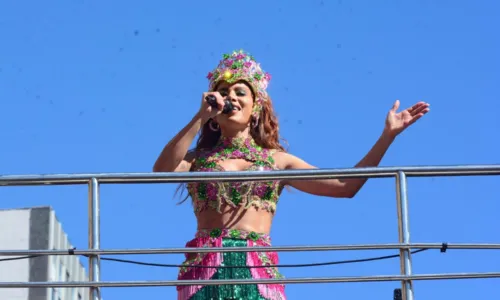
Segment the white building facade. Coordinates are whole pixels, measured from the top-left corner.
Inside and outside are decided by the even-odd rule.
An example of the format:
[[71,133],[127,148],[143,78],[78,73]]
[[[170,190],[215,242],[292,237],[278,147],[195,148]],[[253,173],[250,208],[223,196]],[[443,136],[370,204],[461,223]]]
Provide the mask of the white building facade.
[[[54,210],[50,207],[37,207],[33,208],[0,210],[0,250],[23,250],[62,249],[67,250],[73,248],[62,228],[61,224],[56,218]],[[88,280],[85,269],[78,256],[63,255],[65,256],[42,256],[33,258],[7,261],[0,261],[0,282],[13,282],[84,281]],[[88,288],[6,288],[0,290],[0,299],[11,300],[77,300],[88,299]],[[10,256],[0,256],[0,260],[13,257]]]

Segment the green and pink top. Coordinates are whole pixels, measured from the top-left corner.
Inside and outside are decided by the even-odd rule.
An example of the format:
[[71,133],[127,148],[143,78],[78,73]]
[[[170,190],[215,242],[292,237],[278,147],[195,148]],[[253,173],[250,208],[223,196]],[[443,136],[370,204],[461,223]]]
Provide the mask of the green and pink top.
[[[243,206],[247,209],[253,207],[273,213],[275,212],[282,186],[278,180],[261,182],[252,181],[222,182],[194,182],[187,185],[188,191],[193,201],[194,210],[197,213],[210,209],[220,212],[222,207],[226,205],[233,207]],[[252,164],[244,170],[247,171],[261,171],[278,170],[273,157],[276,150],[263,148],[255,143],[254,139],[250,137],[246,139],[236,138],[221,137],[215,147],[210,150],[198,153],[190,171],[210,172],[211,171],[226,171],[219,163],[224,160],[233,159],[242,159]]]

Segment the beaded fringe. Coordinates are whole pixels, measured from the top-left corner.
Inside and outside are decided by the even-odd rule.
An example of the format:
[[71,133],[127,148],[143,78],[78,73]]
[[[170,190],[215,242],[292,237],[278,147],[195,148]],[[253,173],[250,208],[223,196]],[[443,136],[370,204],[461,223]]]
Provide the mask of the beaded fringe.
[[[207,254],[199,264],[206,266],[214,266],[214,268],[191,268],[179,278],[180,280],[195,279],[256,279],[273,278],[276,276],[267,268],[248,268],[245,266],[256,266],[263,265],[262,253],[231,252],[219,254],[213,253]],[[193,286],[178,286],[178,300],[224,300],[228,299],[235,300],[286,300],[283,285],[274,284],[252,285],[247,284],[243,285]],[[244,247],[259,246],[260,243],[249,240],[225,238],[220,238],[222,247]],[[228,266],[244,266],[241,268],[216,268],[223,265]],[[274,262],[278,257],[273,257],[271,253],[267,253]]]
[[[213,268],[189,268],[184,273],[180,274],[178,279],[209,279],[213,277],[217,270],[217,267],[221,265],[223,258],[222,253],[195,253],[191,254],[186,254],[186,262],[189,264],[205,266],[213,266]],[[186,247],[202,248],[209,244],[213,247],[222,247],[222,239],[213,239],[206,237],[204,238],[196,238],[186,244]],[[190,299],[190,297],[204,287],[201,285],[193,285],[191,286],[184,286],[178,287],[178,300]],[[189,259],[193,254],[199,261],[198,263]]]
[[[284,292],[284,285],[278,284],[259,284],[258,287],[260,294],[266,298],[264,299],[277,300],[282,300],[286,299]],[[261,266],[266,264],[266,262],[262,261],[262,256],[267,255],[265,257],[269,259],[268,264],[278,265],[278,260],[276,252],[264,254],[256,252],[246,252],[247,260],[247,266]],[[249,268],[251,274],[253,279],[271,279],[276,277],[277,270],[273,270],[270,268]],[[258,247],[265,246],[260,243],[252,241],[248,241],[248,246],[251,247],[257,246]]]

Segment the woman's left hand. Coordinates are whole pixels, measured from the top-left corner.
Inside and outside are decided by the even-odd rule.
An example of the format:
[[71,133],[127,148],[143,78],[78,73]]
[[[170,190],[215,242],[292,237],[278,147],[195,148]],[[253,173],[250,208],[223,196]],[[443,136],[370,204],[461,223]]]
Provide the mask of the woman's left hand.
[[429,104],[425,102],[419,102],[412,106],[400,112],[397,112],[400,104],[400,100],[396,100],[393,106],[389,112],[386,119],[385,124],[384,133],[385,133],[392,137],[395,137],[407,128],[418,120],[427,113],[429,112]]

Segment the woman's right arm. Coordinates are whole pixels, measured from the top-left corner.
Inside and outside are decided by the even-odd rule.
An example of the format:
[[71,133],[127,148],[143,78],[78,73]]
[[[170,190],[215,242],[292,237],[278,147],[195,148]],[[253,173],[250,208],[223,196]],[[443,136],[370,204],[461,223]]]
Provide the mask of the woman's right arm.
[[[192,153],[188,153],[189,148],[201,127],[211,118],[217,114],[222,110],[224,103],[222,98],[219,93],[204,93],[200,110],[186,126],[171,140],[168,143],[164,148],[157,159],[153,167],[153,172],[185,172],[189,171],[193,157]],[[218,109],[214,109],[203,99],[210,94],[216,95],[218,105]]]
[[199,130],[204,123],[198,112],[191,121],[171,140],[168,143],[163,149],[156,161],[153,167],[153,172],[184,172],[189,171],[191,163],[191,159],[188,154],[189,148]]

